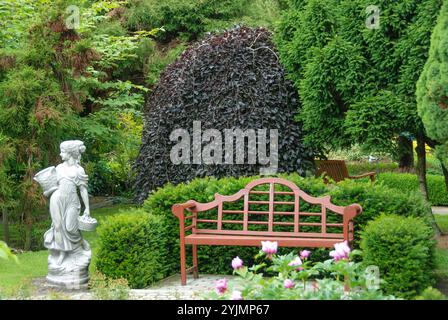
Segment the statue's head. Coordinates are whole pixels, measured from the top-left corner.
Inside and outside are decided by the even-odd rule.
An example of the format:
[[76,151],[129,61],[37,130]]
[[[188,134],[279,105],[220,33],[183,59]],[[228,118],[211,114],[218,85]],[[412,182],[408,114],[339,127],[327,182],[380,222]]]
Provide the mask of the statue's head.
[[83,142],[79,140],[67,140],[69,141],[65,141],[60,144],[60,155],[62,160],[65,161],[72,159],[77,163],[79,163],[81,156],[82,153],[85,152],[86,148]]

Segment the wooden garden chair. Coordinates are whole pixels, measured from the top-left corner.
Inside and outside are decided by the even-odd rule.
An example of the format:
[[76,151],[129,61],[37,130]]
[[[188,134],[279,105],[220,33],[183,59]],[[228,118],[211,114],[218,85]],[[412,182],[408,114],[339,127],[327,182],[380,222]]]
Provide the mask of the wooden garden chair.
[[376,172],[370,172],[359,175],[350,176],[345,162],[344,160],[316,160],[316,177],[319,177],[323,175],[324,181],[328,184],[328,178],[330,178],[336,182],[342,181],[346,179],[358,179],[368,177],[370,178],[371,182],[374,182],[376,177]]

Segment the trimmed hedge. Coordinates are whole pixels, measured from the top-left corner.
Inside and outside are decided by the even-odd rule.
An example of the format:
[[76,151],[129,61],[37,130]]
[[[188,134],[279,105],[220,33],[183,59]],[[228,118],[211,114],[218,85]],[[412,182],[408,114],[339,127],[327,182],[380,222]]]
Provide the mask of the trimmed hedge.
[[[411,193],[419,190],[419,186],[417,177],[415,174],[395,173],[383,173],[379,175],[378,179],[383,185],[391,188],[398,189],[402,192],[406,192]],[[448,193],[445,186],[444,177],[440,175],[429,175],[428,173],[427,177],[429,200],[432,205],[448,205]]]
[[170,247],[170,234],[175,232],[167,229],[170,225],[163,216],[149,215],[141,209],[132,209],[131,211],[107,218],[98,229],[99,239],[99,246],[96,266],[98,270],[105,275],[112,278],[124,278],[128,280],[130,287],[135,288],[142,288],[150,284],[162,279],[168,274],[172,273],[172,266],[166,265],[165,261],[172,251]]
[[366,266],[371,265],[379,266],[380,276],[384,282],[381,286],[385,293],[405,298],[412,298],[429,286],[433,284],[434,248],[436,242],[432,239],[433,231],[422,219],[414,217],[402,217],[395,215],[382,215],[373,221],[369,222],[362,234],[361,247],[363,251],[363,262]]
[[351,175],[355,175],[362,174],[368,172],[375,172],[379,171],[380,174],[384,172],[391,172],[398,169],[398,164],[393,162],[381,162],[377,164],[375,163],[363,162],[359,161],[361,162],[348,162],[347,165],[348,170]]
[[[201,202],[213,201],[215,193],[230,195],[235,193],[246,186],[246,184],[259,177],[228,177],[219,179],[211,178],[194,179],[192,182],[175,185],[169,184],[151,194],[144,204],[143,209],[152,218],[153,225],[140,224],[133,226],[132,230],[128,230],[127,224],[133,219],[143,219],[130,217],[114,218],[101,228],[100,236],[101,246],[98,259],[99,269],[107,276],[127,278],[134,288],[136,283],[141,287],[169,275],[179,272],[179,231],[178,221],[171,211],[171,206],[176,203],[182,203],[191,199]],[[307,193],[314,196],[331,195],[334,203],[340,205],[358,203],[363,206],[364,211],[355,221],[356,239],[359,239],[360,232],[368,222],[383,213],[393,213],[403,216],[421,217],[429,222],[430,209],[419,194],[398,193],[384,186],[367,183],[345,181],[335,185],[324,185],[321,179],[309,178],[303,178],[296,174],[278,176],[294,182]],[[259,248],[253,247],[198,246],[199,270],[202,273],[225,274],[231,272],[230,264],[232,259],[238,255],[243,259],[246,265],[253,263]],[[312,259],[316,261],[328,258],[328,250],[322,249],[313,249]],[[131,261],[141,263],[142,267],[134,266]],[[291,249],[281,248],[280,252],[289,252]],[[301,210],[313,209],[302,205]],[[139,281],[132,280],[127,277],[137,277]],[[132,247],[132,258],[127,257]],[[187,252],[187,257],[191,258],[191,252]],[[131,211],[128,216],[136,214]],[[154,272],[156,276],[146,273]],[[132,244],[141,243],[145,246]],[[358,246],[357,240],[354,246]]]

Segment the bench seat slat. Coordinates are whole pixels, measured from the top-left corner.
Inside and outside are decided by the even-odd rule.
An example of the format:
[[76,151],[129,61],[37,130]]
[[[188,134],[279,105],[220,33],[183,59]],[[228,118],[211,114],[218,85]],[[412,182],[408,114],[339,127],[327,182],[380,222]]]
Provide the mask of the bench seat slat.
[[[294,195],[296,194],[292,191],[275,191],[274,193],[277,195]],[[269,193],[269,191],[254,191],[252,190],[248,193],[253,194],[264,194],[268,195]]]
[[277,241],[279,246],[292,247],[326,247],[330,248],[340,241],[340,238],[335,239],[323,238],[303,238],[281,237],[251,236],[227,235],[222,235],[193,234],[185,237],[185,244],[204,245],[217,245],[240,246],[260,246],[261,241]]
[[299,232],[297,233],[293,232],[271,231],[273,232],[265,231],[253,231],[249,230],[245,231],[241,230],[219,230],[219,231],[211,229],[196,229],[194,234],[209,234],[217,236],[242,235],[254,236],[277,237],[305,238],[322,238],[339,239],[343,239],[343,233],[324,233],[308,232]]
[[[319,212],[299,212],[299,215],[308,216],[320,216],[323,214]],[[222,213],[225,214],[244,214],[244,211],[240,210],[223,210]],[[267,215],[270,213],[267,211],[256,211],[250,210],[249,209],[248,214],[258,214]],[[294,214],[296,213],[292,212],[274,211],[274,214],[283,215],[296,215]]]
[[[217,223],[221,222],[223,224],[244,224],[244,221],[238,220],[224,220],[218,221],[220,220],[202,219],[197,219],[197,223]],[[273,225],[282,226],[294,226],[294,222],[287,222],[275,221],[274,220]],[[315,226],[319,227],[323,225],[322,224],[318,222],[314,223],[302,222],[297,224],[300,226]],[[270,223],[266,221],[248,221],[247,224],[258,225],[267,225]],[[327,226],[332,227],[343,227],[343,223],[328,223]],[[217,229],[220,230],[222,229]]]
[[[272,204],[277,205],[275,204],[290,205],[295,205],[295,202],[287,201],[273,201]],[[251,200],[247,202],[250,204],[271,204],[271,202],[269,201]]]

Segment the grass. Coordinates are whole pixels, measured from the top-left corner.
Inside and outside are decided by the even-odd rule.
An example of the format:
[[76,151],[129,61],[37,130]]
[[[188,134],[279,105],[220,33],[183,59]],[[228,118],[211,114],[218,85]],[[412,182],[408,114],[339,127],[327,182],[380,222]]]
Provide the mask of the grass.
[[448,249],[437,248],[435,254],[435,262],[436,264],[435,273],[437,277],[448,279]]
[[434,215],[436,222],[443,233],[447,234],[448,232],[448,215],[434,214]]
[[[441,247],[435,249],[435,268],[434,273],[438,283],[442,287],[446,289],[446,283],[448,283],[448,248],[439,248]],[[448,233],[448,215],[434,214],[436,222],[440,228],[443,233]],[[445,296],[448,292],[444,292]]]
[[[29,288],[31,280],[34,278],[47,276],[47,264],[48,250],[42,250],[40,251],[23,253],[18,255],[19,263],[18,265],[10,261],[0,260],[0,295],[9,296],[16,296],[21,294],[25,289]],[[92,210],[91,215],[97,219],[99,224],[107,217],[114,215],[125,209],[132,207],[132,205],[125,205],[121,204],[116,206],[103,208]],[[92,261],[90,267],[91,272],[95,270],[96,255],[98,244],[98,236],[96,232],[83,232],[83,237],[90,243],[92,250]]]

